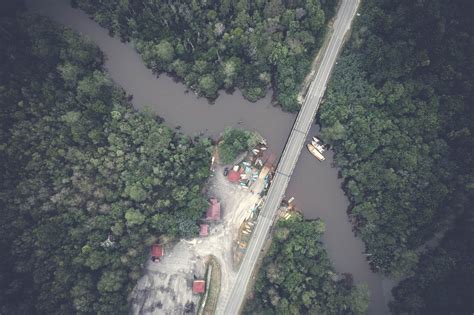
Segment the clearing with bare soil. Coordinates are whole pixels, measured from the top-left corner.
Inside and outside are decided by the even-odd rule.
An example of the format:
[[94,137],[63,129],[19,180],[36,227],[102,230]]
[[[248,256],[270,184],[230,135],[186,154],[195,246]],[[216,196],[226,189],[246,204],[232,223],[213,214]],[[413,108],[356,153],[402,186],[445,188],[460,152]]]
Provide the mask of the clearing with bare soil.
[[253,185],[250,190],[241,189],[238,185],[230,183],[223,175],[223,167],[216,164],[214,175],[210,178],[208,188],[208,196],[217,198],[221,203],[222,219],[220,223],[210,223],[209,237],[199,237],[189,240],[182,240],[172,247],[166,247],[166,254],[160,261],[155,263],[148,261],[145,268],[144,276],[139,280],[130,297],[132,314],[173,314],[196,313],[200,296],[192,293],[192,282],[195,277],[203,280],[205,273],[204,257],[213,255],[221,266],[221,282],[220,295],[229,294],[236,276],[233,258],[233,252],[234,242],[238,235],[239,228],[243,221],[252,215],[252,209],[261,199],[259,194],[265,184],[262,175]]

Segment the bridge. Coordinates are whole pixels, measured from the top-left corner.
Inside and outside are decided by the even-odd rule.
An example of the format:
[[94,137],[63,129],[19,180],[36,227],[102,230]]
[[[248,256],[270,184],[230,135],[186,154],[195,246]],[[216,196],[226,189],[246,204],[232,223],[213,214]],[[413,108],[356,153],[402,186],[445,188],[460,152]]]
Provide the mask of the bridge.
[[344,38],[350,27],[357,10],[360,0],[342,0],[334,23],[333,30],[329,43],[323,53],[320,66],[316,75],[309,88],[302,106],[295,122],[280,160],[274,177],[266,198],[266,201],[257,221],[252,237],[232,288],[229,295],[220,297],[216,313],[228,315],[239,313],[247,293],[247,287],[266,238],[274,221],[275,215],[280,205],[292,174],[324,94],[329,77],[344,41]]

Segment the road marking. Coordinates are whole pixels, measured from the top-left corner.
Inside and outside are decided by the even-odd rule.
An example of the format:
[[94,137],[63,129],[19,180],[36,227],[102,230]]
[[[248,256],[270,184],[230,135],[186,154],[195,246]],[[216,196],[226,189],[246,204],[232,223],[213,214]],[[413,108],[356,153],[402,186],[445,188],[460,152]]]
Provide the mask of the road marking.
[[284,173],[277,170],[276,173],[280,174],[289,178],[290,177],[292,176],[289,175]]
[[293,130],[305,135],[306,135],[306,133],[302,131],[295,128]]

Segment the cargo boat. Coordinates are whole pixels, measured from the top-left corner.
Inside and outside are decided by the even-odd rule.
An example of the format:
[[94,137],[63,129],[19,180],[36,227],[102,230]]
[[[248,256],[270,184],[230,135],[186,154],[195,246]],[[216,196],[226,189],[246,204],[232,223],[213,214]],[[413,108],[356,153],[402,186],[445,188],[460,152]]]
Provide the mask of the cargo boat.
[[325,160],[325,157],[311,144],[307,144],[307,147],[311,154],[317,158],[318,160],[323,161]]
[[324,147],[317,142],[313,141],[310,143],[321,153],[323,153],[325,151]]

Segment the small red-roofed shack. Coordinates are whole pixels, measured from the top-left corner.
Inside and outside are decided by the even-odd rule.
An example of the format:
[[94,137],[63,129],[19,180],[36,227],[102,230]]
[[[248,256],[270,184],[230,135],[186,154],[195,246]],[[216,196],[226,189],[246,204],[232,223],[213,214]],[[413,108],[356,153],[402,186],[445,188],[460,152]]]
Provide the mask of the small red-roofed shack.
[[230,170],[228,173],[227,177],[229,181],[235,183],[239,182],[240,178],[240,173],[238,171]]
[[200,294],[205,292],[205,280],[194,280],[193,283],[192,289],[193,293]]
[[153,244],[151,248],[151,259],[153,262],[158,261],[160,260],[163,255],[164,257],[164,249],[162,245],[157,244]]
[[200,231],[199,235],[202,236],[208,236],[209,234],[209,225],[207,224],[200,224]]
[[210,220],[214,221],[222,219],[221,218],[221,213],[220,202],[215,198],[211,198],[210,201],[210,205],[206,213],[206,220]]

